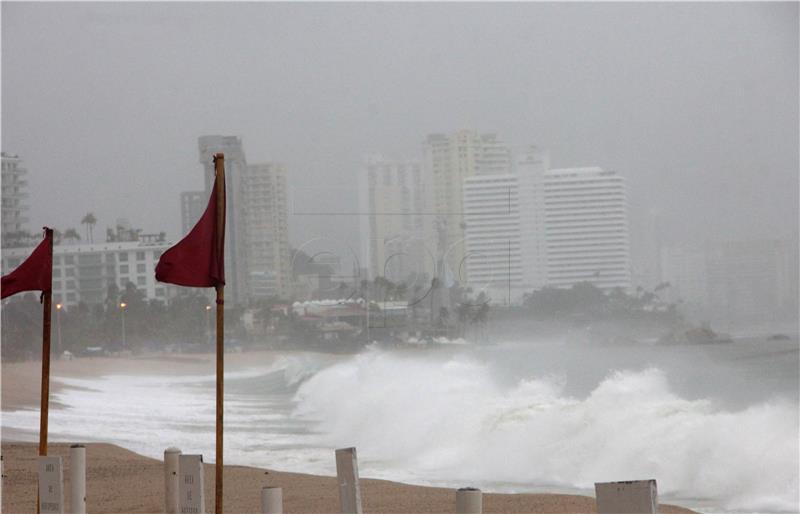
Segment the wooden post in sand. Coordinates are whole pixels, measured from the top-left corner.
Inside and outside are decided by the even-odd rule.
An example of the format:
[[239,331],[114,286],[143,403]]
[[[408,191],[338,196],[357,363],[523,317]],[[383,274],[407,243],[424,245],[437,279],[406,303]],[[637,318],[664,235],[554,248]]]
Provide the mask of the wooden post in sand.
[[261,491],[261,514],[282,514],[283,512],[282,488],[278,487],[263,487]]
[[61,457],[56,457],[40,456],[38,460],[38,497],[40,514],[64,514],[63,475],[62,461]]
[[335,452],[340,505],[340,510],[341,514],[362,514],[360,489],[358,472],[356,448],[352,447],[351,448],[337,449]]
[[203,464],[202,455],[179,455],[179,508],[180,514],[205,514],[204,487],[203,474]]
[[174,447],[170,447],[165,450],[164,455],[165,491],[165,514],[177,514],[179,511],[179,458],[181,454],[181,450]]
[[481,490],[470,487],[465,488],[461,488],[456,491],[456,514],[482,514],[482,509],[483,505],[482,500],[482,494]]
[[75,444],[70,447],[69,475],[70,477],[70,514],[86,514],[86,449],[84,445]]
[[656,480],[627,481],[602,483],[595,483],[597,514],[658,514],[658,505]]

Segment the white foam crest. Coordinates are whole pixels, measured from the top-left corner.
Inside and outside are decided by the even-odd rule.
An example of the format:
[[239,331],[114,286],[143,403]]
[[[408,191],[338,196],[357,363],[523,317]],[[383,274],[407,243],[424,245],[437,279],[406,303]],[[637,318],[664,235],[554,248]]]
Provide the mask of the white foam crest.
[[[207,460],[213,460],[215,412],[214,375],[110,375],[90,378],[54,377],[53,381],[65,385],[52,394],[51,400],[66,407],[50,409],[50,440],[55,441],[96,441],[111,442],[158,459],[166,446],[178,446],[186,451],[203,453]],[[305,438],[302,434],[287,434],[282,427],[291,424],[285,404],[289,397],[270,397],[271,391],[248,388],[238,395],[229,388],[226,392],[226,452],[237,464],[264,465],[263,455],[242,450],[257,443],[261,448],[273,445],[294,446],[304,444]],[[264,377],[280,372],[289,387],[297,384],[331,361],[333,357],[316,354],[295,354],[276,357],[270,364],[225,372],[227,384],[252,378]],[[2,412],[2,428],[35,433],[39,422],[38,408]]]
[[614,372],[597,385],[585,399],[565,396],[562,381],[551,377],[530,378],[510,387],[501,386],[486,364],[461,356],[438,361],[430,355],[414,357],[373,350],[323,370],[299,387],[296,416],[321,420],[318,445],[357,446],[369,475],[369,461],[380,462],[380,469],[411,470],[406,476],[392,478],[421,481],[446,478],[471,483],[506,482],[524,487],[554,485],[591,489],[593,482],[642,478],[658,478],[660,492],[677,498],[710,499],[730,509],[794,511],[798,503],[798,406],[778,399],[737,411],[725,411],[708,401],[683,399],[671,391],[667,377],[658,369]]

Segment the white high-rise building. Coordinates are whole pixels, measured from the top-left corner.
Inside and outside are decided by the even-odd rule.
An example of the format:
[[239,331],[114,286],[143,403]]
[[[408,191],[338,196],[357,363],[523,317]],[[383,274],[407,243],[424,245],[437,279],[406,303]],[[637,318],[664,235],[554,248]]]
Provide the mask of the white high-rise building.
[[509,174],[512,170],[512,160],[510,147],[498,139],[497,134],[484,134],[480,136],[480,148],[476,172],[478,175],[499,174]]
[[548,155],[532,147],[517,160],[514,173],[479,175],[464,179],[463,197],[468,284],[475,290],[487,292],[493,301],[500,303],[518,303],[524,294],[543,287],[570,287],[580,282],[590,282],[602,289],[631,289],[631,277],[626,194],[624,179],[615,173],[596,168],[549,169]]
[[226,296],[233,303],[242,303],[247,299],[246,282],[247,277],[241,218],[243,213],[242,204],[242,179],[248,169],[240,137],[231,136],[208,135],[198,138],[199,159],[204,169],[205,192],[208,199],[214,183],[215,173],[213,159],[214,154],[223,153],[226,175],[226,218],[225,251]]
[[544,174],[549,165],[547,155],[532,146],[521,155],[516,164],[514,173],[481,174],[464,180],[464,202],[465,234],[467,251],[466,260],[468,283],[475,291],[484,291],[497,303],[518,303],[522,298],[523,294],[542,287],[546,281],[546,248],[544,238]]
[[733,241],[709,244],[705,247],[708,303],[710,318],[731,323],[747,321],[774,321],[789,319],[797,320],[798,298],[798,250],[797,240],[755,240]]
[[496,303],[511,303],[513,297],[519,296],[516,291],[523,284],[523,266],[521,249],[519,184],[518,177],[512,174],[478,175],[465,179],[463,196],[466,249],[466,274],[469,286],[476,292],[485,292]]
[[22,160],[16,155],[12,155],[2,152],[2,174],[0,184],[2,191],[2,238],[5,247],[7,237],[27,229],[28,218],[25,216],[27,209],[25,201],[27,197],[27,181],[25,177],[27,171],[22,165]]
[[225,157],[226,183],[226,284],[230,289],[230,297],[238,304],[254,298],[277,296],[288,298],[291,294],[291,277],[288,229],[286,172],[282,165],[272,163],[248,165],[245,156],[240,138],[233,136],[201,136],[199,140],[200,161],[203,165],[207,199],[210,194],[214,178],[213,154],[222,152]]
[[361,233],[368,236],[362,239],[361,255],[371,278],[382,276],[395,282],[428,276],[428,281],[432,277],[434,268],[433,246],[427,223],[425,190],[420,163],[412,161],[395,161],[386,159],[379,155],[365,157],[363,172],[360,177]]
[[589,282],[604,290],[619,288],[626,290],[631,288],[631,270],[626,188],[624,178],[613,171],[606,171],[598,167],[551,169],[544,174],[544,203],[547,270],[546,281],[548,285],[556,287],[568,287],[580,282]]
[[520,218],[520,245],[523,262],[523,278],[522,285],[526,292],[541,288],[546,284],[547,256],[546,252],[545,223],[544,178],[545,174],[550,165],[548,153],[532,146],[520,155],[516,163],[516,172],[519,178]]
[[204,212],[208,204],[209,199],[205,191],[185,191],[180,194],[181,207],[182,235],[188,234],[198,221]]
[[511,174],[511,160],[509,148],[493,134],[480,135],[474,130],[461,130],[451,135],[433,134],[428,136],[423,145],[423,168],[426,183],[430,184],[428,194],[433,217],[432,224],[436,240],[436,253],[437,261],[445,255],[444,261],[458,281],[463,281],[466,277],[463,262],[466,254],[463,200],[463,185],[465,180],[476,175],[499,174]]
[[245,260],[247,264],[248,288],[248,295],[253,298],[263,298],[273,296],[288,298],[291,294],[291,268],[288,229],[286,172],[283,165],[274,163],[248,165],[242,183],[243,187],[242,198],[244,209],[243,215]]

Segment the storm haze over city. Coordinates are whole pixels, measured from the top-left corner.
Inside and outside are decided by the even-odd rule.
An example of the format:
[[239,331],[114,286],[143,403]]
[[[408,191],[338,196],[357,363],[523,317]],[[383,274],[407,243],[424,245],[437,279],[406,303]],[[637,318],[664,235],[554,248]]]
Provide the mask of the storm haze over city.
[[365,512],[483,512],[531,512],[660,512],[795,513],[800,502],[800,348],[798,323],[800,274],[800,2],[359,2],[1,2],[2,216],[0,220],[3,512],[32,512],[38,491],[42,513],[59,511],[60,456],[68,455],[70,512],[211,512],[209,464],[213,463],[214,512],[252,512],[362,512],[359,478],[388,480],[364,483]]
[[495,133],[515,148],[535,144],[549,151],[553,167],[601,166],[627,177],[632,249],[640,248],[647,213],[658,214],[662,240],[675,244],[746,238],[795,238],[798,230],[798,4],[642,3],[387,4],[2,3],[2,148],[24,159],[29,181],[30,227],[52,224],[77,227],[87,210],[97,215],[99,232],[124,217],[147,232],[165,231],[172,240],[181,236],[179,192],[203,187],[203,169],[198,160],[197,139],[204,134],[240,135],[248,162],[275,161],[285,164],[288,183],[290,240],[295,247],[320,234],[333,235],[356,247],[359,243],[358,220],[353,216],[293,216],[292,211],[353,212],[357,201],[357,177],[365,154],[377,152],[394,159],[419,159],[426,135],[466,129]]

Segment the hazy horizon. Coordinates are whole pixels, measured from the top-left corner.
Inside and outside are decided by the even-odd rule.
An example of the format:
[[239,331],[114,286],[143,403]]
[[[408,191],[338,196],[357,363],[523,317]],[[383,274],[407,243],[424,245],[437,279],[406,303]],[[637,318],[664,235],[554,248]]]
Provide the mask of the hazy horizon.
[[[248,162],[285,162],[291,187],[353,187],[327,202],[346,211],[356,200],[356,179],[363,154],[378,152],[399,159],[419,159],[426,134],[467,128],[495,133],[514,146],[534,144],[549,150],[553,167],[598,166],[619,171],[628,181],[633,251],[640,248],[644,213],[660,212],[664,244],[798,236],[798,3],[550,4],[367,4],[189,3],[143,4],[6,3],[2,4],[2,150],[22,156],[29,171],[30,230],[46,224],[80,229],[80,218],[90,210],[98,217],[97,234],[123,216],[149,233],[165,230],[172,239],[180,236],[179,192],[203,188],[202,168],[198,162],[197,137],[206,134],[241,135]],[[333,235],[358,247],[358,220],[354,217],[294,216],[290,212],[289,229],[293,246],[319,234]]]

